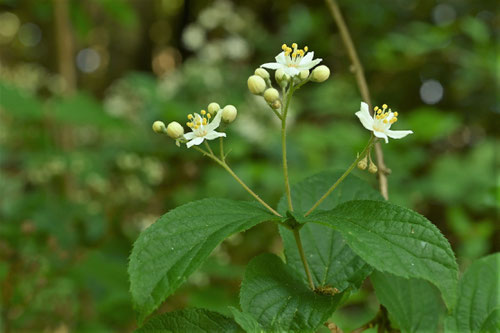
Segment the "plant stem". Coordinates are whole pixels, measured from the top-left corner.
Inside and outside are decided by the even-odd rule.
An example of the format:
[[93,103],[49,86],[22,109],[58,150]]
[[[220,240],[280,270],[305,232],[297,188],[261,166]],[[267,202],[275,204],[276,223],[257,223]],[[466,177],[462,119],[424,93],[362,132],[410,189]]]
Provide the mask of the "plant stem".
[[223,161],[225,161],[224,151],[223,144],[223,137],[220,137],[220,159]]
[[365,148],[364,148],[362,152],[343,174],[328,190],[310,209],[306,212],[304,216],[308,216],[311,213],[330,195],[336,188],[351,172],[355,167],[359,161],[365,157],[372,145],[374,140],[374,137],[372,136],[369,141]]
[[[352,38],[336,1],[337,0],[325,0],[326,4],[330,10],[333,17],[339,29],[342,40],[347,50],[350,59],[354,68],[354,72],[356,79],[362,98],[369,106],[370,113],[372,111],[370,94],[363,68],[356,51]],[[384,158],[382,148],[378,141],[375,145],[375,151],[377,159],[378,169],[378,176],[380,191],[383,197],[387,200],[388,198],[388,186],[387,175],[389,170],[384,163]]]
[[289,178],[287,160],[286,137],[286,121],[288,110],[294,90],[293,81],[292,81],[287,95],[286,102],[283,109],[282,114],[281,140],[282,146],[282,159],[285,189],[288,205],[289,210],[293,212],[293,207],[291,195],[291,191],[289,182]]
[[260,203],[265,207],[272,213],[277,216],[281,217],[281,215],[264,201],[243,182],[234,172],[229,166],[226,162],[218,158],[214,155],[212,151],[209,153],[202,149],[198,147],[194,147],[194,148],[210,158],[224,168],[242,187]]
[[293,229],[293,231],[295,239],[297,245],[301,260],[303,264],[311,290],[315,290],[315,288],[311,273],[307,262],[303,248],[299,230],[297,229]]

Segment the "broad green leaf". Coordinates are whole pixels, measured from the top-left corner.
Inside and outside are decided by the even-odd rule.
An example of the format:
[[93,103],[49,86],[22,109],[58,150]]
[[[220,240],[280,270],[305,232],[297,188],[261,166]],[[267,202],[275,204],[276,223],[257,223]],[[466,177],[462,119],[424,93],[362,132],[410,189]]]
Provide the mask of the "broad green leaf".
[[424,280],[418,279],[406,279],[392,274],[375,271],[370,277],[374,287],[378,299],[387,309],[400,328],[402,332],[436,332],[437,330],[440,318],[444,315],[445,309],[439,293],[435,286]]
[[242,312],[237,309],[233,307],[229,307],[229,308],[233,315],[234,319],[239,325],[242,328],[248,333],[256,333],[265,332],[257,321],[251,314],[244,312]]
[[411,210],[381,201],[359,201],[355,200],[342,204],[330,211],[314,213],[307,218],[311,221],[322,224],[333,228],[341,232],[350,248],[364,260],[376,269],[383,272],[387,272],[406,278],[418,278],[430,281],[439,288],[449,309],[451,309],[456,299],[457,280],[458,270],[454,254],[448,242],[435,225],[419,214]]
[[446,319],[446,332],[500,332],[500,253],[496,253],[477,260],[466,270],[459,283],[458,299],[453,314]]
[[221,199],[205,199],[181,206],[165,214],[154,224],[142,232],[133,247],[128,270],[131,284],[131,291],[134,305],[139,314],[139,322],[141,322],[184,282],[187,277],[202,263],[219,243],[232,234],[248,229],[255,225],[265,221],[271,220],[275,217],[266,211],[257,203],[243,202]]
[[266,331],[290,331],[311,332],[324,323],[335,309],[342,298],[342,293],[334,296],[325,295],[313,292],[303,281],[292,268],[284,264],[282,260],[273,254],[263,254],[253,259],[247,267],[240,291],[240,303],[243,311],[252,315]]
[[[342,291],[350,287],[358,288],[366,277],[371,273],[372,268],[349,248],[340,232],[323,225],[309,223],[303,226],[300,231],[302,241],[315,285],[320,286],[330,286]],[[338,172],[323,172],[308,178],[292,187],[292,198],[295,210],[304,212],[310,209],[314,204],[342,174]],[[380,194],[359,178],[349,175],[337,188],[316,210],[329,210],[346,201],[363,199],[382,200]],[[306,277],[292,231],[280,226],[280,233],[283,239],[287,264],[301,274],[305,281]],[[287,207],[286,198],[282,197],[278,206],[280,212],[286,211]]]
[[239,332],[239,327],[234,320],[216,312],[203,309],[185,309],[177,311],[162,314],[154,317],[150,320],[142,327],[135,331],[138,333],[151,333],[155,332],[159,333],[176,332],[204,333],[209,332],[219,333],[222,332]]

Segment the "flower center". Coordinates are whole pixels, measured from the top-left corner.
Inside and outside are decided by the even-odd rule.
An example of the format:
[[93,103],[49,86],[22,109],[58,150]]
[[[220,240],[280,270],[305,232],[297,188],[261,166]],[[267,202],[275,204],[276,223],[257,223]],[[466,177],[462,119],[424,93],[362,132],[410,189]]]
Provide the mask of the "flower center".
[[195,113],[195,115],[189,114],[187,117],[189,121],[185,124],[191,128],[194,133],[195,131],[195,135],[200,137],[204,136],[208,133],[206,129],[203,128],[208,124],[208,120],[211,118],[211,114],[206,112],[205,110],[201,110],[200,115],[201,113],[201,117],[199,114]]
[[378,106],[374,107],[374,117],[373,115],[375,122],[374,129],[378,131],[380,131],[381,126],[383,127],[382,123],[383,124],[392,124],[398,121],[397,120],[398,112],[393,113],[391,109],[389,108],[388,108],[387,104],[383,104],[381,109]]
[[292,43],[292,47],[288,47],[286,43],[282,45],[282,49],[285,53],[285,56],[290,58],[291,62],[288,66],[289,67],[297,67],[300,60],[301,59],[307,54],[308,48],[309,47],[305,46],[304,49],[298,49],[298,47],[297,43]]

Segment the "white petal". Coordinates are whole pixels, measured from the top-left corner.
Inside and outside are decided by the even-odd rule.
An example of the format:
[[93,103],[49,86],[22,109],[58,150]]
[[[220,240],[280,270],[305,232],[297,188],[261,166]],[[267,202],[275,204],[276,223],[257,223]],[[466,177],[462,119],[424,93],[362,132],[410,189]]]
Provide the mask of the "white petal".
[[379,138],[383,138],[384,139],[387,144],[388,142],[388,138],[386,134],[381,132],[375,131],[373,131],[374,135]]
[[310,69],[312,68],[321,62],[323,60],[320,58],[316,58],[318,59],[313,60],[310,62],[303,65],[301,64],[299,67],[302,69]]
[[294,67],[284,67],[283,69],[285,73],[291,77],[298,75],[300,72],[300,70]]
[[217,139],[215,138],[222,137],[226,137],[226,133],[213,131],[209,133],[205,136],[205,139],[210,140]]
[[196,137],[195,133],[193,132],[189,132],[190,133],[186,133],[184,136],[185,139],[187,140],[191,140]]
[[314,56],[314,52],[312,51],[310,52],[309,52],[301,59],[300,64],[306,64],[308,63],[312,60]]
[[220,110],[219,110],[214,118],[205,128],[207,132],[211,132],[216,129],[219,125],[221,120],[222,113],[222,109]]
[[364,112],[365,111],[369,113],[369,107],[367,103],[363,102],[361,102],[360,110]]
[[263,64],[259,67],[262,67],[270,69],[275,69],[284,68],[284,65],[283,65],[279,63],[267,63]]
[[200,144],[204,141],[204,137],[197,137],[192,140],[186,143],[188,149],[189,148],[194,145],[198,145]]
[[282,64],[286,64],[286,58],[284,50],[283,52],[282,52],[275,57],[276,62]]
[[410,130],[395,130],[397,131],[390,130],[386,130],[385,132],[387,135],[388,136],[395,139],[399,139],[404,137],[408,135],[414,133]]
[[374,121],[372,117],[369,113],[368,109],[363,107],[363,104],[366,104],[364,103],[362,103],[361,107],[361,111],[356,112],[355,114],[359,119],[363,126],[367,129],[371,131],[373,131],[373,129]]

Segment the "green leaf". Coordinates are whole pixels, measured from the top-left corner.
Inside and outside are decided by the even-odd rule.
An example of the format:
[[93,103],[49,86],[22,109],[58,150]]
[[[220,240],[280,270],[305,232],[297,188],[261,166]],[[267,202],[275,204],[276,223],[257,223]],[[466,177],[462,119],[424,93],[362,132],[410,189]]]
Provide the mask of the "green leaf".
[[424,280],[418,279],[407,279],[396,276],[392,274],[375,271],[370,277],[374,287],[378,299],[387,309],[400,328],[402,332],[436,332],[438,327],[439,321],[444,314],[445,309],[438,291],[435,286]]
[[447,332],[500,332],[500,299],[499,295],[500,277],[500,253],[496,253],[478,260],[473,263],[464,274],[459,283],[458,299],[453,314],[447,318],[445,327]]
[[[300,229],[301,238],[314,281],[316,286],[330,286],[342,291],[348,288],[358,288],[372,270],[370,266],[350,249],[340,232],[323,225],[308,223]],[[338,172],[324,172],[308,178],[292,187],[292,198],[295,210],[304,212],[310,209],[314,204],[342,174]],[[368,199],[375,200],[383,200],[380,194],[359,178],[352,176],[348,176],[327,199],[316,210],[329,210],[342,203],[352,200]],[[280,226],[280,233],[283,239],[287,264],[296,270],[306,281],[306,276],[292,231]],[[286,197],[282,197],[278,206],[280,212],[287,209]]]
[[156,316],[149,321],[142,327],[135,331],[138,333],[148,333],[159,332],[157,333],[178,332],[202,333],[211,332],[217,333],[224,332],[238,332],[240,327],[230,318],[226,317],[221,314],[203,309],[185,309],[182,310],[166,313]]
[[229,308],[232,313],[235,320],[240,326],[242,328],[248,333],[257,333],[264,332],[262,328],[255,318],[252,315],[248,313],[242,312],[237,309],[233,307],[229,307]]
[[340,205],[329,211],[316,213],[308,217],[310,221],[328,226],[341,232],[350,248],[365,261],[379,271],[387,272],[406,278],[419,278],[429,281],[438,287],[449,309],[451,309],[456,299],[457,280],[458,270],[454,255],[449,243],[436,226],[419,214],[411,210],[381,201],[351,201]]
[[220,199],[205,199],[184,205],[173,210],[164,215],[154,224],[142,232],[133,247],[128,270],[131,284],[131,291],[134,305],[139,314],[139,322],[157,308],[165,298],[172,294],[185,280],[208,256],[219,243],[232,234],[248,229],[255,225],[265,221],[271,220],[276,217],[265,211],[258,203],[242,202]]
[[240,291],[240,303],[243,311],[252,315],[262,326],[266,330],[311,332],[324,323],[335,309],[342,298],[342,293],[334,296],[325,295],[313,292],[297,275],[293,269],[283,263],[281,259],[271,254],[263,254],[253,259],[247,267]]
[[36,96],[25,90],[13,86],[5,82],[0,81],[0,107],[11,114],[12,116],[23,119],[28,119],[37,120],[43,118],[43,104]]

